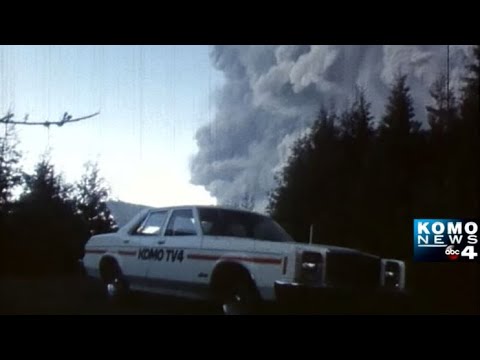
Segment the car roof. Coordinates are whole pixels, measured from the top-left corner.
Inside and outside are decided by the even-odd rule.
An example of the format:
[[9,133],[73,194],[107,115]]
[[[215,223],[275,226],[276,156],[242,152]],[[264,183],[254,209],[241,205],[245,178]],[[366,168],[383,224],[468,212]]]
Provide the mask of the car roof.
[[203,208],[210,209],[227,210],[243,212],[260,215],[262,216],[266,216],[267,215],[263,214],[253,211],[245,209],[239,208],[223,205],[174,205],[176,206],[154,207],[149,208],[149,211],[172,210],[178,209],[193,208]]

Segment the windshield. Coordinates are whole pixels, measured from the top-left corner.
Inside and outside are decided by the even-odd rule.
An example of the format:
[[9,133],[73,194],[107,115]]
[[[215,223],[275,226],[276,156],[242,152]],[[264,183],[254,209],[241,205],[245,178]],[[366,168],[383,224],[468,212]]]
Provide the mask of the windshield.
[[203,233],[204,235],[249,238],[260,240],[283,242],[293,242],[293,240],[283,228],[270,218],[257,214],[240,211],[222,209],[200,208],[198,210]]

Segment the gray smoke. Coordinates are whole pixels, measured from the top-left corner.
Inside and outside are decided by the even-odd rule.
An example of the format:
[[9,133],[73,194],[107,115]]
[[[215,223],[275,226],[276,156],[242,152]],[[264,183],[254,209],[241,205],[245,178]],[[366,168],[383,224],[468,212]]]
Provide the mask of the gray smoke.
[[[213,65],[224,74],[225,83],[216,96],[216,115],[214,121],[199,129],[195,135],[199,151],[192,159],[190,166],[193,184],[202,185],[222,204],[241,201],[246,193],[254,197],[256,210],[263,211],[267,203],[267,194],[275,187],[274,175],[286,162],[292,144],[312,123],[322,103],[327,105],[333,102],[340,109],[350,101],[356,85],[366,88],[368,98],[372,103],[372,112],[378,120],[383,112],[389,84],[399,71],[407,73],[418,120],[425,121],[426,116],[424,107],[429,101],[429,87],[439,73],[446,69],[447,46],[433,45],[343,45],[319,45],[315,46],[215,46],[210,54]],[[470,46],[450,45],[450,73],[452,86],[457,90],[466,60],[470,55]]]

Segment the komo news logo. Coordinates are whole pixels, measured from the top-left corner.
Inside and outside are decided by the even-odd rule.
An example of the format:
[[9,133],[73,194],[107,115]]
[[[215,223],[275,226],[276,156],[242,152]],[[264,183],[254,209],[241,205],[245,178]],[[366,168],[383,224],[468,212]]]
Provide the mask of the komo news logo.
[[414,219],[414,260],[424,262],[446,261],[449,262],[464,262],[479,261],[478,228],[479,221],[475,220],[439,219]]

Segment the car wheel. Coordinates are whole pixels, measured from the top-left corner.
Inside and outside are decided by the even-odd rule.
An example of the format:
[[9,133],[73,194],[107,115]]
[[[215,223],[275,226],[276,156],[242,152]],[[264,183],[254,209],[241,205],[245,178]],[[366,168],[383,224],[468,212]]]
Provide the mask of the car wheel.
[[116,304],[120,304],[125,298],[127,294],[128,290],[128,286],[126,281],[119,267],[115,263],[108,266],[105,272],[104,279],[105,288],[107,297],[110,302]]
[[255,314],[258,309],[260,298],[256,288],[250,279],[246,279],[244,276],[235,281],[223,291],[220,300],[222,313],[225,315],[244,315]]

